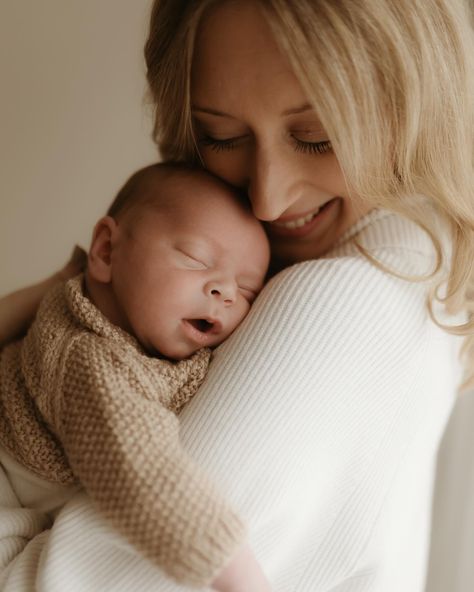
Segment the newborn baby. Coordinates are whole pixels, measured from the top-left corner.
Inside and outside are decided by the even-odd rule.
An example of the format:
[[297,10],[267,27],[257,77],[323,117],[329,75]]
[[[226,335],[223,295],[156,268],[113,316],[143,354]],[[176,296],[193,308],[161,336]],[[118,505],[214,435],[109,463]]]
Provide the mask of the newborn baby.
[[236,512],[180,445],[177,412],[194,395],[205,376],[211,349],[227,338],[242,321],[263,284],[269,261],[269,247],[263,229],[239,194],[204,171],[173,164],[156,164],[136,172],[120,191],[108,212],[95,226],[85,274],[56,287],[44,298],[36,319],[26,337],[2,350],[0,370],[0,444],[22,465],[48,481],[64,484],[80,482],[100,509],[133,545],[178,581],[194,586],[212,586],[218,590],[268,590],[267,583],[254,557],[244,543],[245,529]]

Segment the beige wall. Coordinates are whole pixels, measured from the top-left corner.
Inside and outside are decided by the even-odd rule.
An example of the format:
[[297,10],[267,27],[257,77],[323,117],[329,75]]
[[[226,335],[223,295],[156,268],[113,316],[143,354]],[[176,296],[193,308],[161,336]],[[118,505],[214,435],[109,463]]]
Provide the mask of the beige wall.
[[[156,159],[156,152],[149,138],[151,123],[143,104],[145,85],[142,51],[150,0],[2,0],[0,4],[0,67],[1,77],[0,142],[0,294],[42,277],[54,270],[64,261],[74,243],[88,244],[93,222],[103,213],[119,186],[132,170]],[[474,546],[473,442],[474,406],[472,397],[463,400],[452,422],[442,451],[435,507],[435,532],[429,592],[467,592],[474,588],[474,562],[470,560]]]
[[146,87],[142,51],[146,31],[149,0],[1,0],[0,5],[0,70],[1,74],[0,113],[0,247],[0,294],[43,276],[58,267],[65,259],[74,243],[88,244],[92,224],[104,210],[125,178],[137,167],[157,159],[157,154],[149,138],[151,123],[142,104]]

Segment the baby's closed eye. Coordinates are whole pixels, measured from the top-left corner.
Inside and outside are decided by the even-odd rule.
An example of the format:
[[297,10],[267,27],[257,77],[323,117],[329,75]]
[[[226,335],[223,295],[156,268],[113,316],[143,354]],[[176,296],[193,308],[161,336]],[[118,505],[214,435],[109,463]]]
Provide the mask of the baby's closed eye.
[[180,259],[188,268],[195,269],[205,269],[209,266],[205,262],[194,256],[183,251],[179,250],[178,253]]
[[259,290],[253,288],[240,285],[239,284],[238,288],[242,295],[251,303],[254,301],[258,294]]

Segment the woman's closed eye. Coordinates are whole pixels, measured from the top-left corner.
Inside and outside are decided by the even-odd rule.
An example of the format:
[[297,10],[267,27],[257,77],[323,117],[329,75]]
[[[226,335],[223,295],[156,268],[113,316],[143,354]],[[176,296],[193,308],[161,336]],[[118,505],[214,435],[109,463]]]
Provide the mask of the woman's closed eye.
[[325,141],[313,142],[304,141],[292,136],[295,143],[295,151],[300,152],[314,154],[322,154],[332,151],[332,146],[329,140]]
[[199,137],[199,143],[205,146],[209,147],[216,152],[231,150],[235,149],[240,142],[246,138],[246,136],[239,136],[223,139],[217,139],[207,134]]
[[[204,146],[208,147],[215,152],[230,151],[236,149],[248,136],[240,136],[223,139],[218,139],[208,135],[204,135],[199,138],[199,143]],[[332,146],[329,140],[313,142],[302,140],[293,135],[291,135],[295,151],[312,154],[322,154],[332,151]]]
[[300,128],[293,128],[290,134],[291,139],[297,152],[300,152],[312,154],[323,154],[332,150],[332,145],[330,141],[320,139],[325,135],[322,129],[314,130],[310,124],[308,127],[304,126]]

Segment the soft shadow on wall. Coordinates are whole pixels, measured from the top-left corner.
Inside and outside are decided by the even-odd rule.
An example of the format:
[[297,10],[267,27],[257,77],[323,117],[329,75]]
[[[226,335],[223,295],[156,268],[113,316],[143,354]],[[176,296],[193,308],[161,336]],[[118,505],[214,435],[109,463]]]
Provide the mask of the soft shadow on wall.
[[426,592],[472,592],[474,588],[474,563],[473,559],[474,537],[474,392],[467,392],[459,398],[449,423],[439,452],[437,478],[433,507],[433,527],[429,569]]

